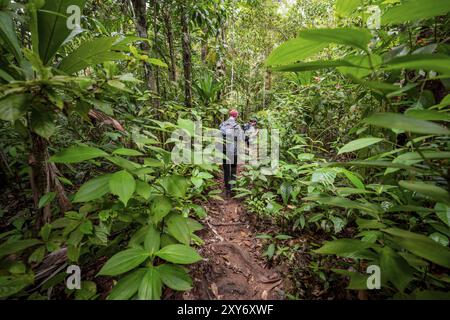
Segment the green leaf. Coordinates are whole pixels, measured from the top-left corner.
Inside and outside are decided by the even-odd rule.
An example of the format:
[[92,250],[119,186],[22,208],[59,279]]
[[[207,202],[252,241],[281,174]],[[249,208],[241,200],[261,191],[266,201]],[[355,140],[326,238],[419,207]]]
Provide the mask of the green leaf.
[[409,132],[427,134],[446,135],[450,135],[450,130],[444,127],[429,121],[420,120],[406,116],[407,115],[392,113],[379,113],[363,120],[365,123],[376,126],[386,128],[403,130]]
[[175,175],[173,176],[169,176],[164,178],[161,182],[161,184],[164,188],[168,194],[176,198],[183,198],[185,195],[187,191],[188,187],[188,183],[185,177]]
[[425,110],[409,109],[405,114],[410,117],[412,117],[416,119],[432,121],[443,121],[450,122],[450,114],[448,113],[440,112],[433,110]]
[[157,256],[169,262],[180,264],[191,264],[202,260],[202,257],[192,248],[188,246],[184,245],[176,244],[171,245],[166,246],[156,253]]
[[434,241],[426,236],[419,234],[399,229],[391,228],[383,230],[382,231],[393,236],[395,244],[400,246],[406,249],[412,253],[418,256],[428,260],[446,268],[450,268],[450,249],[439,244]]
[[361,5],[362,1],[363,0],[337,0],[335,6],[335,11],[338,16],[346,17],[350,15]]
[[389,247],[385,246],[379,251],[380,259],[380,268],[382,271],[382,282],[389,281],[402,293],[408,285],[413,279],[413,272],[407,261],[399,255]]
[[384,140],[385,139],[370,137],[372,138],[364,138],[352,141],[340,149],[338,155],[345,153],[351,152],[365,148],[369,146],[380,142]]
[[18,293],[34,282],[34,277],[30,275],[25,275],[20,277],[0,276],[0,298],[6,298],[13,295]]
[[55,198],[56,197],[56,193],[54,192],[50,192],[41,197],[40,201],[39,199],[38,208],[40,209],[46,206],[52,202]]
[[162,221],[163,218],[167,216],[172,208],[172,203],[170,199],[164,196],[158,196],[154,198],[152,203],[150,209],[153,215],[153,219],[156,224]]
[[126,272],[138,266],[150,257],[150,253],[148,251],[141,248],[132,248],[120,252],[111,257],[102,268],[98,274],[99,275],[115,276]]
[[95,178],[83,184],[76,194],[73,201],[75,203],[87,202],[95,200],[101,197],[110,192],[109,185],[109,181],[111,177],[110,173],[96,178]]
[[129,200],[135,191],[136,189],[136,183],[132,175],[125,170],[114,173],[109,180],[109,187],[112,194],[117,195],[122,203],[126,206]]
[[33,109],[31,116],[31,127],[33,131],[43,138],[48,139],[54,134],[56,130],[56,126],[54,122],[53,114],[51,112]]
[[387,70],[409,69],[420,70],[434,71],[446,75],[450,75],[450,57],[446,55],[440,54],[413,54],[395,58],[386,63],[385,68]]
[[9,95],[4,97],[0,99],[0,119],[6,121],[12,121],[12,122],[17,120],[25,114],[29,106],[31,100],[31,96],[27,94],[19,94],[15,95]]
[[360,55],[356,56],[348,56],[343,60],[349,64],[348,66],[342,66],[337,68],[339,72],[345,75],[349,75],[352,77],[361,78],[365,77],[369,75],[373,72],[373,69],[377,68],[381,65],[382,61],[381,57],[377,55]]
[[157,267],[163,283],[168,287],[174,290],[179,291],[186,291],[192,289],[193,285],[192,279],[184,268],[180,266],[171,264],[162,264]]
[[138,290],[141,284],[143,278],[146,273],[146,269],[141,268],[131,273],[118,281],[118,282],[114,287],[111,292],[108,296],[107,300],[126,300],[132,298]]
[[182,216],[178,214],[172,214],[167,218],[166,223],[167,229],[170,235],[172,236],[180,242],[186,245],[189,245],[191,240],[190,234],[191,234],[190,230],[187,223],[187,219]]
[[313,251],[322,254],[332,254],[340,256],[347,256],[359,251],[375,247],[370,243],[358,240],[348,239],[337,239],[339,240],[330,241],[326,242],[322,247]]
[[407,0],[398,5],[388,9],[382,17],[381,22],[383,25],[403,23],[408,21],[413,22],[422,19],[430,18],[435,16],[444,15],[450,10],[450,4],[448,1],[436,0]]
[[313,55],[317,53],[326,47],[328,43],[323,43],[309,40],[301,38],[297,38],[288,41],[282,44],[272,52],[266,62],[266,66],[284,65],[289,64],[300,61]]
[[113,153],[114,154],[126,156],[143,156],[143,153],[140,152],[136,150],[124,148],[118,148],[120,149],[116,149]]
[[50,158],[50,161],[56,163],[63,163],[67,164],[72,163],[77,163],[96,158],[108,156],[108,154],[98,148],[80,145],[81,146],[73,146],[58,153]]
[[437,203],[434,208],[436,212],[436,214],[446,225],[450,227],[450,206],[443,203]]
[[370,31],[366,29],[343,28],[331,29],[325,28],[323,29],[314,29],[304,30],[299,32],[299,37],[312,41],[320,42],[328,45],[332,43],[336,44],[349,46],[366,51],[368,50],[368,44],[372,38]]
[[0,259],[6,256],[11,254],[20,252],[28,248],[36,245],[41,243],[41,241],[34,239],[29,239],[25,240],[19,240],[11,241],[4,243],[0,245]]
[[82,11],[84,8],[86,0],[53,0],[49,1],[45,1],[45,5],[38,11],[39,48],[40,57],[44,64],[47,66],[53,57],[60,48],[71,32],[67,27],[67,8],[72,5],[78,6]]
[[365,211],[370,213],[377,214],[382,211],[380,207],[374,204],[355,201],[344,198],[336,197],[308,197],[303,200],[308,200],[315,201],[331,206],[335,206],[350,209],[350,208]]
[[445,204],[450,205],[450,196],[449,192],[444,189],[434,185],[422,182],[418,182],[400,181],[399,185],[404,188],[424,195],[429,197],[434,200],[445,203]]
[[329,60],[324,61],[320,61],[304,62],[299,62],[297,63],[278,66],[272,68],[273,71],[284,72],[299,72],[319,70],[327,68],[333,68],[345,66],[354,66],[348,62],[342,60],[328,61]]
[[161,278],[157,269],[151,266],[146,272],[143,278],[138,291],[138,298],[141,300],[160,300],[162,293],[162,283]]
[[[69,55],[62,60],[59,66],[60,70],[68,74],[72,74],[88,67],[108,61],[123,60],[127,59],[127,56],[118,52],[110,51],[113,44],[117,41],[117,37],[102,37],[85,42],[82,44]],[[114,82],[118,80],[110,80]]]
[[136,193],[141,196],[145,199],[147,200],[150,198],[152,191],[152,190],[151,186],[147,183],[140,180],[136,180]]
[[145,250],[149,251],[151,255],[154,255],[160,248],[160,232],[156,230],[154,226],[153,225],[149,225],[147,231],[147,233],[144,239],[144,246]]
[[21,51],[21,47],[18,40],[16,35],[15,28],[12,17],[8,12],[0,11],[0,38],[9,52],[13,54],[17,62],[21,62],[23,58]]

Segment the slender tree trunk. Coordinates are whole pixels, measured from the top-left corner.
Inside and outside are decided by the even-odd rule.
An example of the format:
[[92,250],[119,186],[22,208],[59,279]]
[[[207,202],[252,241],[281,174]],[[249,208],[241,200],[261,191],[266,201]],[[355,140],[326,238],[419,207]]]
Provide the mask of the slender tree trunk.
[[55,164],[49,162],[48,143],[45,139],[31,132],[32,147],[29,158],[29,164],[31,168],[30,177],[30,182],[33,194],[35,209],[39,211],[39,215],[36,220],[36,229],[40,229],[40,227],[47,223],[50,223],[52,218],[50,204],[41,209],[38,206],[40,198],[44,195],[50,192],[55,192],[61,212],[65,212],[70,210],[73,207],[67,197],[64,189],[58,178],[59,172]]
[[182,31],[182,43],[183,59],[183,63],[185,86],[185,106],[191,109],[192,105],[192,58],[190,38],[189,23],[189,18],[188,7],[189,3],[185,4],[185,0],[179,1],[180,7],[180,11]]
[[171,13],[170,9],[167,5],[164,9],[164,20],[166,32],[166,34],[169,50],[170,61],[169,80],[172,81],[177,81],[176,63],[175,56],[174,38],[173,31],[171,15]]
[[[133,6],[135,22],[137,31],[137,35],[142,38],[148,39],[148,28],[147,15],[146,0],[131,0]],[[159,107],[160,102],[158,97],[158,93],[156,80],[153,73],[152,66],[148,63],[144,62],[144,72],[148,90],[154,93],[156,96],[153,100],[153,104],[155,107]],[[146,41],[141,42],[141,49],[149,54],[150,54],[150,44]]]

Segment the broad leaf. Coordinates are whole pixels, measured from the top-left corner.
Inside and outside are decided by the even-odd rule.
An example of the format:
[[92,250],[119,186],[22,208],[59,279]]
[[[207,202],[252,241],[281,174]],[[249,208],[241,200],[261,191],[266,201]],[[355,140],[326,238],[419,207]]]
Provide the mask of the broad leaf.
[[164,196],[158,196],[154,198],[152,203],[150,209],[153,215],[153,219],[156,224],[160,222],[163,218],[167,216],[172,208],[172,203],[170,199]]
[[190,235],[191,233],[187,223],[187,219],[182,216],[178,214],[172,214],[167,218],[166,223],[167,229],[170,235],[172,236],[180,242],[186,245],[189,245],[191,240]]
[[166,246],[156,253],[157,256],[169,262],[180,264],[191,264],[202,260],[202,257],[192,248],[188,246],[184,245],[176,244],[171,245]]
[[399,229],[392,228],[383,230],[385,232],[393,236],[396,244],[406,249],[412,253],[418,256],[428,260],[446,268],[450,268],[450,249],[441,245],[437,243],[431,239],[423,235]]
[[362,121],[368,124],[380,127],[392,129],[398,129],[410,132],[426,134],[446,135],[450,135],[450,130],[444,127],[429,121],[420,120],[406,116],[407,115],[392,113],[378,113]]
[[192,289],[193,286],[192,279],[184,268],[180,266],[171,264],[162,264],[157,267],[162,280],[165,285],[170,288],[177,291],[186,291]]
[[405,22],[409,21],[412,22],[416,22],[417,20],[429,18],[436,16],[443,15],[450,11],[450,1],[434,0],[405,0],[407,1],[402,1],[402,3],[394,7],[388,9],[381,19],[381,23],[384,25],[391,24],[396,24]]
[[156,230],[154,226],[153,225],[149,225],[147,230],[147,234],[145,235],[144,242],[144,248],[152,255],[154,255],[160,248],[160,232]]
[[84,146],[73,146],[58,153],[50,158],[50,161],[56,163],[77,163],[96,158],[108,156],[106,152],[94,147]]
[[48,65],[53,57],[67,39],[71,32],[67,27],[67,20],[68,16],[67,11],[68,7],[74,5],[78,6],[82,11],[84,8],[86,0],[52,0],[50,1],[45,1],[45,5],[38,12],[39,49],[41,59],[45,65]]
[[147,270],[142,279],[138,292],[138,298],[141,300],[160,300],[162,292],[162,282],[159,273],[158,269],[154,267],[147,268]]
[[339,150],[339,155],[345,153],[351,152],[365,148],[369,146],[380,142],[384,140],[380,138],[376,138],[370,137],[372,138],[364,138],[356,140],[353,141],[347,144]]
[[0,99],[0,119],[7,121],[15,121],[25,114],[29,106],[31,100],[31,96],[27,94],[20,94],[16,95],[9,95],[4,97]]
[[101,197],[110,192],[109,185],[109,181],[112,175],[108,174],[93,179],[87,182],[83,185],[81,187],[76,194],[73,201],[74,203],[87,202],[95,200]]
[[112,290],[107,299],[110,300],[126,300],[132,298],[138,290],[141,284],[143,278],[146,273],[146,269],[141,268],[133,272],[119,280]]
[[135,180],[132,175],[125,170],[114,173],[109,180],[109,187],[112,194],[117,195],[122,203],[126,206],[129,200],[132,196],[136,189],[136,184]]
[[104,275],[115,276],[126,272],[138,266],[150,257],[149,252],[141,248],[132,248],[120,252],[111,257],[102,268],[98,274],[99,275]]
[[423,195],[427,196],[436,201],[445,203],[450,206],[450,196],[449,192],[444,189],[432,184],[421,182],[400,181],[399,184],[402,187],[409,190],[417,192]]

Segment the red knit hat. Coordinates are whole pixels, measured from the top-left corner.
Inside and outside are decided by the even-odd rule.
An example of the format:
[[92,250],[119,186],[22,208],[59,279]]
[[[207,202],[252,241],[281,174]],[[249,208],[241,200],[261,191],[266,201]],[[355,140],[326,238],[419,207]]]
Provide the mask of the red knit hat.
[[229,113],[230,116],[236,118],[239,116],[239,112],[235,109],[232,109]]

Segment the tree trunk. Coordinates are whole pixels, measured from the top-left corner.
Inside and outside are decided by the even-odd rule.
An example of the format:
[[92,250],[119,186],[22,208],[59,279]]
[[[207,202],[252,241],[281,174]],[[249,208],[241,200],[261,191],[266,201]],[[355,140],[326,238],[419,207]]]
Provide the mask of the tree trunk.
[[[137,31],[137,35],[142,38],[148,39],[148,30],[147,15],[146,0],[131,0],[133,6],[135,22]],[[144,72],[148,90],[157,95],[153,99],[153,105],[158,108],[160,103],[158,95],[157,85],[156,80],[153,73],[152,67],[149,63],[145,62],[143,64],[144,68]],[[148,54],[150,54],[150,44],[146,41],[141,42],[141,50],[145,51]]]
[[39,201],[42,196],[50,192],[54,191],[56,194],[61,212],[65,212],[70,210],[72,206],[66,195],[65,191],[58,178],[58,174],[59,172],[55,164],[49,162],[48,141],[34,133],[31,133],[32,147],[29,159],[29,164],[31,168],[30,177],[30,182],[33,194],[35,209],[39,211],[39,215],[36,220],[36,229],[40,229],[44,224],[52,222],[51,207],[48,205],[41,209],[39,209]]
[[169,80],[172,81],[177,81],[176,63],[175,56],[174,38],[173,31],[171,15],[170,9],[167,5],[164,9],[164,20],[166,32],[166,34],[169,50],[170,61]]
[[184,0],[179,2],[180,6],[180,10],[182,31],[182,43],[183,59],[183,63],[185,86],[185,106],[191,109],[192,105],[192,57],[190,40],[189,21],[189,14],[187,5]]

